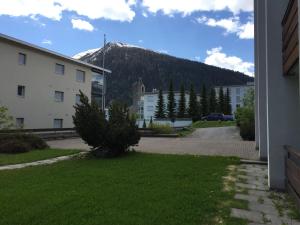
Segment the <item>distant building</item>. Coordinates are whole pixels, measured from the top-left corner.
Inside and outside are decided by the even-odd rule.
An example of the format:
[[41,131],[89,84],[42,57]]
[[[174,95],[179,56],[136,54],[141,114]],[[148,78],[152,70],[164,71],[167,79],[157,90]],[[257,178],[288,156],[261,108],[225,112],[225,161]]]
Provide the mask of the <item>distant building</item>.
[[[153,92],[146,92],[142,98],[143,104],[143,113],[142,111],[143,117],[144,119],[149,120],[150,120],[152,116],[153,120],[155,118],[155,114],[156,108],[158,101],[158,94],[159,94],[158,90],[153,90]],[[175,104],[176,108],[176,112],[178,111],[178,107],[180,98],[180,92],[174,92]],[[167,110],[168,96],[168,92],[163,92],[163,96],[166,110]],[[186,108],[188,108],[189,100],[189,95],[187,92],[185,95],[186,104]]]
[[60,54],[5,35],[0,34],[0,75],[1,79],[0,86],[0,106],[4,106],[8,108],[10,115],[14,117],[16,126],[30,129],[47,128],[74,128],[72,116],[75,112],[74,105],[80,101],[79,96],[79,91],[81,91],[91,99],[94,99],[101,106],[103,78],[103,70],[110,74],[110,71]]
[[[233,115],[236,111],[238,109],[236,108],[243,107],[243,100],[245,96],[245,95],[249,89],[254,89],[254,82],[249,82],[245,85],[238,85],[222,86],[225,95],[227,88],[228,88],[230,92],[231,101],[232,111]],[[215,88],[217,98],[219,94],[219,88],[220,90],[221,86],[218,86],[216,87]]]

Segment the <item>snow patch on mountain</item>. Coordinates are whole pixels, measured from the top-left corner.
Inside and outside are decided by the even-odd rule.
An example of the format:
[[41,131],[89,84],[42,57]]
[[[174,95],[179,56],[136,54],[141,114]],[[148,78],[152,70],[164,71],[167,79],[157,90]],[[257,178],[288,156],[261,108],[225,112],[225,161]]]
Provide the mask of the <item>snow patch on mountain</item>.
[[83,57],[84,56],[88,56],[93,54],[101,49],[102,48],[94,48],[96,49],[92,49],[82,52],[81,52],[73,56],[72,58],[77,59],[79,59]]

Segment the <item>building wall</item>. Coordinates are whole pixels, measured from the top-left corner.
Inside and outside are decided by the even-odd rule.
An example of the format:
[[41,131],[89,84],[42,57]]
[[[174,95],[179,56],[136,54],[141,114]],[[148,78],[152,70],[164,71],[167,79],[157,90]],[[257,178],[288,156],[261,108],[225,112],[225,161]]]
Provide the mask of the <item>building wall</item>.
[[[250,85],[232,86],[224,86],[223,89],[224,94],[226,93],[227,89],[228,88],[230,92],[231,102],[232,109],[232,113],[233,115],[236,111],[238,107],[243,107],[243,100],[247,92],[250,88],[254,89],[254,85],[252,84],[248,84]],[[220,87],[216,87],[215,89],[216,93],[216,96],[219,97],[219,91]]]
[[[158,93],[147,93],[143,96],[144,104],[144,108],[143,106],[144,114],[144,119],[148,120],[151,119],[151,116],[154,120],[155,115],[156,107],[158,100]],[[176,93],[174,94],[176,106],[178,107],[180,97],[180,93]],[[169,94],[165,93],[163,95],[165,106],[166,111],[167,110],[167,106],[168,98],[167,100],[168,95]],[[189,95],[187,94],[185,95],[186,103],[186,108],[188,107],[189,97]]]
[[[0,40],[0,76],[1,80],[0,85],[0,105],[8,107],[10,114],[15,118],[24,118],[24,128],[34,129],[39,128],[53,128],[53,119],[63,119],[63,128],[69,128],[73,127],[72,116],[74,112],[74,106],[76,99],[76,95],[80,90],[90,98],[91,96],[91,85],[92,73],[90,68],[65,61],[63,59],[50,56],[39,51],[22,46],[16,45]],[[85,83],[80,83],[76,81],[76,69],[85,71]],[[59,91],[64,92],[64,102],[54,102],[54,91]],[[59,75],[55,73],[55,64],[57,63],[65,65],[65,75]],[[18,53],[26,53],[26,65],[18,65]],[[17,85],[25,85],[25,98],[17,96]]]
[[[255,25],[259,27],[264,24],[265,33],[257,33],[255,38],[259,40],[259,47],[256,52],[257,57],[259,57],[258,70],[262,72],[259,73],[259,93],[265,93],[265,98],[259,99],[259,105],[263,106],[265,100],[266,112],[266,117],[261,117],[262,113],[259,113],[259,127],[260,131],[266,129],[267,133],[265,138],[261,133],[260,138],[260,143],[266,142],[267,150],[269,178],[269,187],[275,189],[285,189],[285,158],[286,152],[283,145],[290,145],[300,149],[300,119],[299,76],[283,77],[282,56],[282,30],[281,23],[289,1],[287,0],[258,0],[266,4],[258,4],[258,10],[254,11],[258,19]],[[265,85],[262,79],[265,76]],[[265,56],[265,65],[263,59]]]

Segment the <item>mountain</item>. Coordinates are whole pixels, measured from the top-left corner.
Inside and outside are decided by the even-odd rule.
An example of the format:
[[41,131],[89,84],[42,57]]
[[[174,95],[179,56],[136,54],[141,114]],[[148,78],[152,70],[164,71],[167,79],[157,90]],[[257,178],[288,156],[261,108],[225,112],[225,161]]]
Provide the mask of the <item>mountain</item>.
[[203,63],[175,57],[139,47],[118,42],[116,43],[108,43],[104,49],[93,49],[76,55],[73,57],[81,60],[101,67],[102,63],[103,51],[105,51],[105,68],[110,69],[112,74],[107,75],[107,101],[114,99],[123,101],[131,105],[132,98],[132,84],[141,77],[146,87],[146,91],[152,91],[154,88],[166,90],[168,89],[170,79],[172,79],[174,84],[174,89],[178,91],[182,82],[189,90],[190,84],[194,84],[196,91],[199,92],[203,84],[209,87],[227,85],[238,85],[253,81],[253,78],[241,73],[229,70],[207,65]]

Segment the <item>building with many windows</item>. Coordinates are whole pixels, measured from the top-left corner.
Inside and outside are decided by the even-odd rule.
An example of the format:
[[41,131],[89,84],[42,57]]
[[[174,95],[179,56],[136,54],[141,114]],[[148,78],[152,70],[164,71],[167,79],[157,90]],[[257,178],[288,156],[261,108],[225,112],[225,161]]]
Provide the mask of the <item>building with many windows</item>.
[[[151,116],[154,120],[156,108],[158,102],[158,98],[159,92],[156,90],[151,91],[153,92],[147,92],[141,97],[143,104],[143,113],[142,111],[143,117],[144,119],[149,120],[151,119]],[[175,103],[176,111],[178,111],[179,102],[180,98],[180,92],[174,92]],[[163,97],[165,105],[166,110],[167,108],[168,96],[168,92],[163,92]],[[187,93],[185,94],[186,108],[188,108],[189,100],[189,94]]]
[[[226,92],[228,87],[230,93],[232,110],[232,114],[234,114],[239,107],[243,107],[243,100],[245,95],[248,91],[250,89],[254,89],[254,83],[252,82],[247,82],[247,84],[245,85],[238,85],[224,86],[222,87],[223,89],[224,95]],[[215,87],[215,90],[218,98],[220,87]]]
[[30,129],[47,128],[73,128],[73,123],[72,116],[74,113],[74,105],[80,101],[79,94],[80,90],[91,99],[92,97],[101,106],[103,79],[103,71],[110,74],[110,71],[60,54],[25,42],[2,34],[0,34],[0,76],[1,80],[0,85],[0,105],[8,108],[10,115],[14,117],[16,126]]

